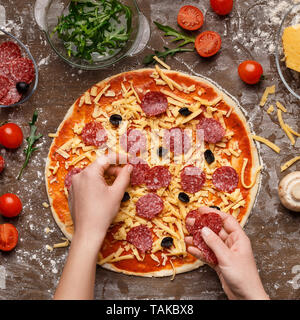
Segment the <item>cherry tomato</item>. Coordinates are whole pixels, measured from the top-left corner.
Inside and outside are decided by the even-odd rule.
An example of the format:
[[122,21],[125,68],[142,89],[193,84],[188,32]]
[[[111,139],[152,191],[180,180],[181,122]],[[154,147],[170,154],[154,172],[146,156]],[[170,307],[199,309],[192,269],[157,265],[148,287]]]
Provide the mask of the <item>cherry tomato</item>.
[[203,25],[204,21],[204,19],[202,11],[196,7],[189,5],[185,5],[187,6],[184,6],[180,9],[177,17],[177,21],[180,26],[184,29],[192,31],[195,30],[199,29]]
[[18,242],[18,233],[17,229],[13,225],[9,223],[5,223],[0,225],[0,250],[5,251],[10,251],[15,248]]
[[3,157],[1,155],[0,158],[0,174],[2,172],[5,166],[5,162]]
[[195,43],[195,47],[199,55],[203,57],[210,57],[214,55],[220,50],[222,41],[220,36],[217,32],[211,31],[204,31],[196,37]]
[[219,15],[225,15],[229,14],[232,10],[233,6],[233,0],[210,0],[210,4],[213,10]]
[[0,144],[7,148],[12,149],[18,148],[22,143],[23,141],[23,134],[21,128],[16,124],[12,123],[8,123],[0,127]]
[[260,63],[250,60],[248,60],[241,63],[238,68],[238,72],[241,79],[248,84],[255,84],[259,82],[263,74],[263,69]]
[[0,197],[0,214],[1,214],[6,217],[15,217],[20,214],[20,213],[22,210],[22,203],[18,196],[17,196],[14,194],[10,193],[6,193]]

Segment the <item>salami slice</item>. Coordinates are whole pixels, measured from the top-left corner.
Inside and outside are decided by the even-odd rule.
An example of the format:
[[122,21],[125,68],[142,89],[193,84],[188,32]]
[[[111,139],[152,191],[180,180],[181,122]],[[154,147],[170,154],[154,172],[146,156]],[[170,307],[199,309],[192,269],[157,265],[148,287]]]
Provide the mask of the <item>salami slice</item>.
[[168,187],[170,183],[171,179],[171,174],[167,168],[163,166],[155,166],[150,169],[147,173],[146,178],[146,182],[145,180],[148,189],[152,191],[157,190],[163,187]]
[[168,106],[168,102],[167,98],[163,93],[156,91],[150,91],[145,94],[141,102],[141,107],[144,112],[147,116],[155,116],[161,114],[165,112]]
[[[132,164],[133,168],[131,175],[130,181],[132,186],[141,185],[145,183],[147,174],[150,169],[149,165],[144,161],[142,159],[136,158],[133,160],[129,160],[130,164]],[[138,159],[141,161],[136,161],[136,159]]]
[[5,106],[11,105],[19,101],[21,101],[20,100],[22,96],[18,91],[14,85],[11,85],[8,91],[5,96],[3,96],[0,100],[0,105],[7,105]]
[[147,139],[144,133],[141,131],[137,129],[129,128],[126,133],[121,136],[120,143],[123,149],[127,152],[132,155],[136,155],[139,153],[143,153],[147,148]]
[[94,146],[99,147],[103,145],[107,140],[108,138],[105,130],[100,122],[96,122],[94,121],[87,123],[83,129],[81,135],[84,143],[89,146]]
[[239,177],[235,169],[229,166],[223,166],[221,167],[216,169],[213,174],[212,177],[212,182],[213,184],[219,191],[231,193],[232,192],[237,188],[239,180]]
[[0,99],[4,96],[6,95],[9,90],[10,86],[10,83],[7,77],[3,76],[0,75]]
[[[190,218],[194,218],[196,223],[196,219],[200,216],[199,210],[197,209],[190,211],[186,216],[186,220]],[[195,224],[192,226],[191,226],[188,224],[186,224],[186,228],[189,233],[189,234],[193,235],[194,234],[196,230],[194,226]]]
[[213,251],[209,248],[205,242],[202,237],[201,230],[203,227],[207,227],[217,234],[220,232],[223,226],[223,221],[221,217],[217,213],[213,212],[209,212],[202,215],[197,208],[196,210],[191,211],[187,214],[186,219],[191,218],[195,219],[194,226],[186,225],[187,230],[193,237],[193,243],[202,253],[205,261],[211,264],[217,264],[217,259]]
[[3,42],[0,46],[0,63],[7,62],[14,60],[21,57],[21,52],[20,48],[16,43],[9,41],[5,42]]
[[210,212],[202,214],[199,211],[199,209],[196,209],[189,212],[186,217],[186,220],[190,218],[194,218],[195,219],[195,223],[191,227],[188,223],[186,226],[188,232],[192,235],[193,235],[200,230],[205,226],[208,227],[217,234],[220,232],[223,226],[223,221],[221,217],[216,213],[214,212]]
[[184,154],[188,152],[190,150],[191,146],[191,139],[188,135],[183,129],[179,128],[173,128],[169,130],[165,130],[164,133],[163,142],[164,146],[176,155]]
[[33,63],[30,59],[23,57],[13,60],[10,64],[10,72],[12,79],[16,82],[24,82],[30,84],[34,78],[35,74],[35,71]]
[[152,219],[163,211],[164,205],[163,201],[160,196],[154,193],[149,193],[139,198],[139,199],[136,204],[136,207],[137,215],[146,219],[150,220]]
[[202,231],[199,231],[195,233],[193,237],[193,245],[199,249],[202,254],[204,262],[205,262],[212,265],[217,265],[218,263],[218,261],[216,256],[214,253],[205,242],[202,237],[201,232]]
[[151,230],[145,225],[140,225],[135,227],[131,228],[127,234],[126,240],[130,243],[134,245],[137,249],[144,253],[152,248],[153,239],[152,236]]
[[190,193],[195,193],[199,191],[200,191],[206,180],[206,176],[204,172],[199,168],[191,165],[184,167],[181,173],[181,186],[184,191]]
[[197,126],[197,130],[201,130],[201,128],[204,132],[204,141],[210,143],[216,143],[220,141],[221,141],[225,134],[226,133],[224,128],[223,127],[220,122],[212,118],[201,118]]
[[0,66],[0,75],[3,76],[7,77],[9,80],[10,76],[9,63],[1,63]]
[[72,183],[72,177],[77,174],[81,172],[84,169],[80,168],[74,168],[70,170],[67,174],[65,178],[65,183],[64,181],[65,186],[67,189],[68,191],[71,187]]

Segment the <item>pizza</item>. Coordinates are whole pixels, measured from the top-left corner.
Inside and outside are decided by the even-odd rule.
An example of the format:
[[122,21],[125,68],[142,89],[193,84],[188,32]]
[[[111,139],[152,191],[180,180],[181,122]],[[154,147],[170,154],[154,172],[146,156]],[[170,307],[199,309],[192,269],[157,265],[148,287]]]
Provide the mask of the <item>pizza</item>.
[[[130,184],[122,200],[119,212],[110,226],[100,252],[98,263],[104,268],[129,275],[144,276],[172,276],[198,268],[204,263],[189,254],[183,238],[192,233],[186,226],[186,218],[194,215],[199,207],[206,206],[219,209],[234,216],[243,227],[246,222],[255,199],[259,183],[258,175],[260,168],[258,153],[252,138],[250,129],[244,116],[237,104],[223,91],[206,79],[185,74],[181,72],[164,69],[156,65],[154,70],[149,68],[126,72],[113,76],[94,85],[77,99],[68,111],[56,133],[48,135],[54,138],[49,151],[45,170],[47,191],[53,215],[58,225],[67,238],[71,241],[73,232],[73,222],[68,206],[68,192],[72,182],[72,176],[78,173],[95,160],[97,156],[113,152],[125,154],[133,167]],[[199,220],[199,225],[207,225],[217,232],[220,228],[220,221],[212,215]],[[198,247],[204,246],[203,241],[195,236]],[[112,178],[108,177],[108,183],[112,183]],[[205,253],[210,254],[204,247]]]

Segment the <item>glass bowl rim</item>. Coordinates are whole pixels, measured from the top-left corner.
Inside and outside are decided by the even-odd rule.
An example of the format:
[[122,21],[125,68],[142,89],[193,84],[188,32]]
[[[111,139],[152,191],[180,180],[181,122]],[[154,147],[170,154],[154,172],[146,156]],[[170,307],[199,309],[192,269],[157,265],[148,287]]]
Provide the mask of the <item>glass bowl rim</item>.
[[32,61],[34,65],[35,73],[35,79],[34,84],[30,93],[26,97],[15,103],[10,105],[0,105],[0,108],[14,107],[22,104],[28,100],[33,94],[36,90],[38,83],[39,76],[38,75],[38,67],[35,60],[32,55],[28,48],[27,48],[23,42],[16,37],[10,33],[0,28],[0,32],[2,32],[16,41],[26,52],[29,57]]
[[275,56],[276,66],[281,80],[290,93],[300,100],[300,95],[297,94],[289,85],[285,79],[281,70],[280,65],[279,49],[280,41],[282,42],[282,39],[281,34],[283,26],[287,17],[295,7],[300,6],[300,3],[296,3],[298,4],[294,4],[285,14],[281,22],[279,29],[277,33]]
[[[121,60],[129,54],[131,50],[134,45],[136,39],[134,39],[132,46],[122,55],[112,62],[109,60],[105,63],[100,66],[98,65],[84,65],[77,63],[74,62],[68,59],[59,52],[54,45],[51,40],[49,35],[49,31],[47,30],[43,30],[44,33],[46,37],[47,41],[56,54],[65,62],[74,67],[84,70],[100,70],[108,67],[113,65]],[[137,11],[138,17],[141,13],[136,0],[132,0]],[[140,28],[140,21],[141,20],[137,19],[138,29]]]

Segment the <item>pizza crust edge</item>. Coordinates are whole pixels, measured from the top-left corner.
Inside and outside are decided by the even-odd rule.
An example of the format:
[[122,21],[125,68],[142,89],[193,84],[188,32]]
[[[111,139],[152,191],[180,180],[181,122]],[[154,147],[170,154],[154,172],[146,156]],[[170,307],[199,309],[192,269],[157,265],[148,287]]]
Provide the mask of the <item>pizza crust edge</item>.
[[[217,84],[210,81],[208,79],[197,76],[190,75],[180,71],[169,70],[163,70],[167,74],[173,73],[192,78],[197,81],[204,83],[213,88],[218,94],[222,95],[222,99],[230,106],[233,107],[233,112],[237,113],[247,131],[251,146],[252,164],[252,178],[253,178],[257,169],[260,165],[260,162],[257,149],[251,136],[251,130],[244,115],[237,104],[229,95],[226,91]],[[174,272],[173,268],[152,272],[143,273],[127,271],[118,268],[112,264],[106,263],[101,266],[108,270],[125,274],[146,277],[159,277],[172,276]],[[59,217],[52,205],[53,201],[48,192],[48,184],[47,173],[50,161],[49,160],[50,151],[55,141],[55,137],[50,146],[45,168],[45,177],[47,193],[51,208],[52,214],[57,224],[65,236],[71,241],[72,239],[72,234],[67,229],[66,225],[60,221]],[[256,199],[256,196],[261,180],[259,175],[254,186],[251,188],[250,195],[250,202],[246,213],[243,217],[240,225],[244,228]],[[186,264],[175,268],[175,274],[183,273],[197,269],[205,264],[202,260],[198,260],[193,263]],[[99,82],[99,87],[104,83],[109,83],[113,78],[133,72],[153,71],[156,69],[148,68],[136,69],[138,70],[127,71],[114,75]],[[64,118],[57,129],[56,134],[59,135],[60,131],[63,126],[65,121],[72,115],[75,106],[80,97],[79,97],[69,109]]]

